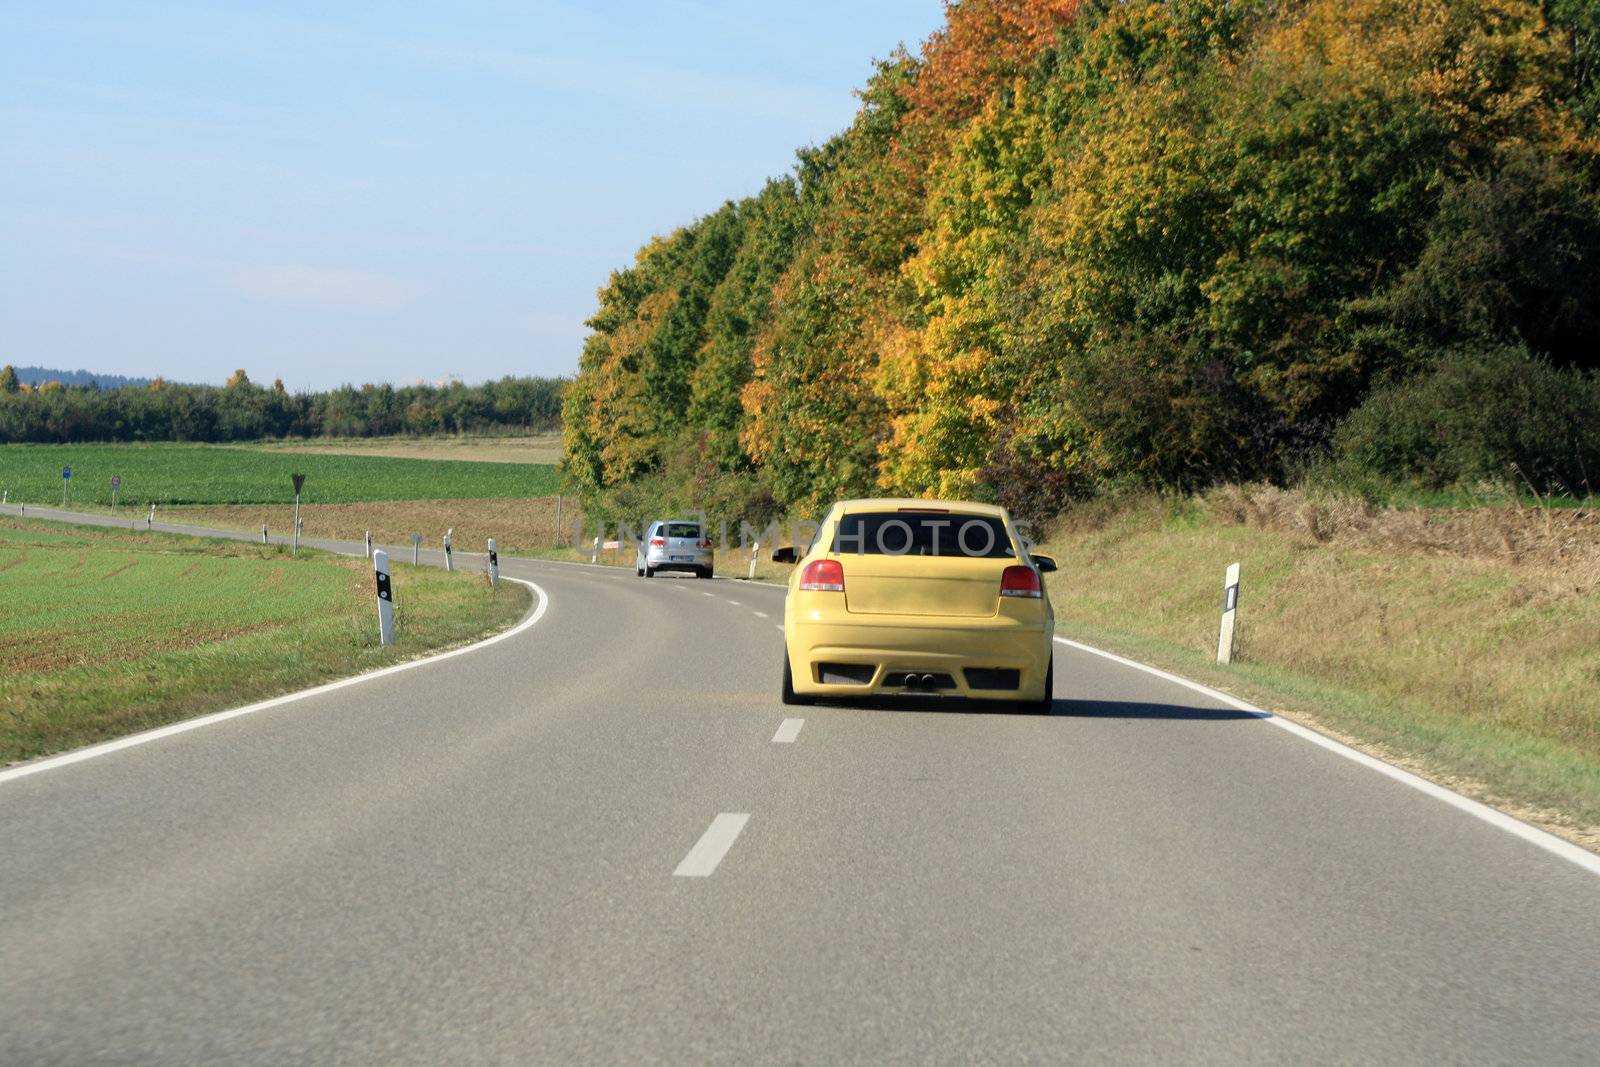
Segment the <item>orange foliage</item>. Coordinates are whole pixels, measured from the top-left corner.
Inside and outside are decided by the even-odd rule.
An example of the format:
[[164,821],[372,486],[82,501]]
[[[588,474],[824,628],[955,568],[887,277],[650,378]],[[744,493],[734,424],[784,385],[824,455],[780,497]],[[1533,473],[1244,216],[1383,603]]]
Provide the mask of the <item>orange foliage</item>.
[[954,125],[977,113],[993,91],[1009,80],[1025,72],[1032,60],[1053,43],[1059,30],[1076,18],[1080,0],[968,0],[946,4],[947,27],[932,34],[922,49],[924,60],[915,82],[905,93],[919,119]]

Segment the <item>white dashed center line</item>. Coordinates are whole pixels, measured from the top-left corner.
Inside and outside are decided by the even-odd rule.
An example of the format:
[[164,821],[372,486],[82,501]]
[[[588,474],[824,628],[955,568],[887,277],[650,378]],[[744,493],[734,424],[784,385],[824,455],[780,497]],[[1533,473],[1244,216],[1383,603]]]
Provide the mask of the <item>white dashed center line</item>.
[[714,593],[706,591],[702,591],[702,595],[709,597],[714,597],[715,595]]
[[782,722],[772,739],[772,743],[791,743],[795,741],[804,723],[805,719],[793,718],[786,718]]
[[727,600],[728,603],[733,606],[742,606],[739,602],[731,600]]
[[749,819],[749,813],[722,813],[717,815],[709,827],[672,873],[678,877],[708,877],[713,873],[742,831]]
[[762,618],[766,618],[769,616],[765,613],[760,611],[753,611],[753,614],[757,617]]

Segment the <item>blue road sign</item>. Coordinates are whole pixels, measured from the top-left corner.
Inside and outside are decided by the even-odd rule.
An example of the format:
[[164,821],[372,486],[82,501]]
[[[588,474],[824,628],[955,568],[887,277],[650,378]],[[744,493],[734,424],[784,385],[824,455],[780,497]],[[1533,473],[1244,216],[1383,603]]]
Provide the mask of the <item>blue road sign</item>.
[[70,479],[72,472],[70,466],[65,466],[62,470],[62,476],[64,480]]

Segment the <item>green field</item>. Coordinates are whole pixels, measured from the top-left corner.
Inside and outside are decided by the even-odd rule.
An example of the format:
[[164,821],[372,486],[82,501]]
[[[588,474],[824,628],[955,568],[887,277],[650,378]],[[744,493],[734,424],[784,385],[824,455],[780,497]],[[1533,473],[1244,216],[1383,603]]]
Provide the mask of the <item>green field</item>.
[[364,501],[533,497],[556,493],[557,473],[550,465],[279,452],[194,444],[93,444],[85,445],[0,445],[0,490],[8,491],[10,501],[60,505],[63,487],[62,468],[70,466],[69,502],[78,505],[110,506],[112,475],[122,478],[117,503],[135,507],[156,504],[277,504],[293,502],[291,472],[307,474],[303,499],[306,503],[339,503]]
[[378,644],[370,565],[304,550],[292,559],[283,548],[0,518],[0,710],[0,764],[113,737],[204,712],[258,700],[475,639],[522,616],[530,600],[525,587],[504,583],[494,591],[480,575],[396,566],[397,645],[386,648]]

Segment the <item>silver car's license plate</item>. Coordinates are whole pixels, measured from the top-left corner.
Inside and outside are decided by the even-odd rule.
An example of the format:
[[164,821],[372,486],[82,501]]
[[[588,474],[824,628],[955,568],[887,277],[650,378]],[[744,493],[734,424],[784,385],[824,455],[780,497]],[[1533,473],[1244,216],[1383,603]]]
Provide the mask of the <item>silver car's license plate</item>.
[[694,557],[685,555],[675,555],[670,557],[672,562],[693,562]]

